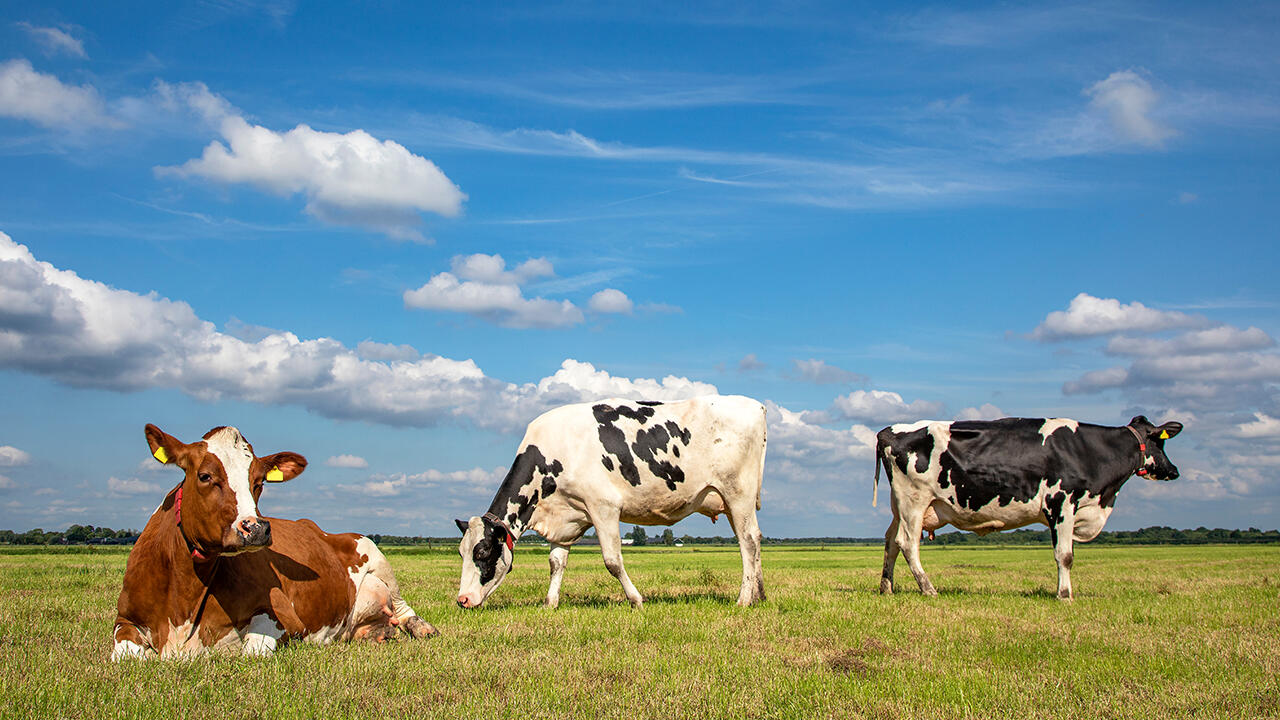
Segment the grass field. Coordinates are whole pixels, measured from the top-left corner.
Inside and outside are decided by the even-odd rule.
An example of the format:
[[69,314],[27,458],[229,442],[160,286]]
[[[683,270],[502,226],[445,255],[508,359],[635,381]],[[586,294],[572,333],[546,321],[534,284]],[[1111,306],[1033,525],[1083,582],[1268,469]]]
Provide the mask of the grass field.
[[545,550],[520,548],[512,575],[482,610],[465,612],[455,607],[457,553],[387,549],[409,602],[444,634],[434,640],[383,645],[289,646],[268,659],[216,657],[174,662],[108,663],[109,638],[127,550],[0,552],[0,717],[312,718],[491,717],[543,718],[846,717],[891,718],[1280,717],[1280,546],[1078,547],[1073,578],[1078,597],[1072,604],[1058,602],[1050,548],[946,548],[926,546],[921,556],[941,596],[921,598],[901,560],[897,596],[878,596],[880,548],[765,548],[767,603],[746,610],[734,606],[741,566],[736,548],[628,549],[628,571],[648,602],[633,611],[592,547],[573,551],[559,610],[540,608],[547,576]]

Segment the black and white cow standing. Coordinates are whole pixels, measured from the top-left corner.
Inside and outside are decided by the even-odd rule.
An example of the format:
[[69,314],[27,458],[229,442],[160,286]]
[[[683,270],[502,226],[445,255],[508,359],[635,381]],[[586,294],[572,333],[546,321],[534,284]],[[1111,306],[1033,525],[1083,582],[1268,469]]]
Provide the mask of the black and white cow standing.
[[536,418],[528,427],[513,465],[484,516],[455,521],[463,534],[459,549],[463,564],[457,601],[462,608],[477,608],[498,587],[512,566],[514,544],[527,528],[549,540],[551,576],[546,605],[557,607],[570,545],[595,526],[606,568],[617,578],[633,607],[644,601],[625,572],[621,554],[620,522],[668,526],[696,512],[712,517],[725,513],[738,539],[744,565],[738,604],[745,606],[764,599],[760,551],[762,537],[757,522],[766,445],[765,409],[757,400],[739,396],[706,396],[670,403],[613,399],[559,407]]
[[1104,427],[1061,418],[1041,419],[1008,418],[994,421],[928,421],[890,426],[877,434],[875,483],[878,491],[879,469],[883,465],[891,482],[893,519],[886,535],[881,593],[892,593],[894,564],[900,549],[921,589],[925,595],[937,595],[921,565],[919,554],[920,534],[949,524],[980,534],[1041,522],[1049,526],[1058,567],[1058,597],[1071,600],[1072,539],[1086,542],[1098,536],[1112,512],[1117,492],[1134,473],[1157,480],[1176,480],[1179,472],[1164,453],[1164,442],[1183,430],[1178,421],[1155,426],[1142,416],[1135,416],[1126,427]]

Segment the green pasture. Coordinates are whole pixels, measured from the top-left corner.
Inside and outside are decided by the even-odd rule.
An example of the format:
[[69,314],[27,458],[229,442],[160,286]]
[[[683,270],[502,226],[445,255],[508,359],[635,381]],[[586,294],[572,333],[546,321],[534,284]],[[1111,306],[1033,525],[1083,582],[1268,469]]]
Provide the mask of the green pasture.
[[1280,717],[1280,546],[1077,547],[1074,603],[1058,602],[1052,552],[1048,547],[948,548],[927,545],[921,555],[941,596],[923,599],[900,560],[897,596],[879,597],[880,548],[765,548],[767,603],[746,610],[735,606],[741,564],[736,548],[644,548],[625,551],[628,572],[648,601],[641,611],[630,608],[593,547],[573,551],[558,611],[539,607],[547,584],[546,549],[520,547],[508,581],[480,611],[462,611],[454,605],[459,560],[455,552],[387,548],[408,601],[444,634],[436,639],[383,645],[288,646],[271,658],[214,657],[188,661],[109,663],[110,636],[127,550],[0,550],[0,716],[28,718],[579,718],[1058,718]]

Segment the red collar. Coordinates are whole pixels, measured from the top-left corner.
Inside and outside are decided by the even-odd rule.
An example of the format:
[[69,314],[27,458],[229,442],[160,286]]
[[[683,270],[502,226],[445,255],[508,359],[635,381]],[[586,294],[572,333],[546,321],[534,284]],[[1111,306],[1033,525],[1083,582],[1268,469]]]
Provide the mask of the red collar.
[[175,522],[180,532],[190,551],[191,556],[194,560],[202,562],[208,559],[187,537],[182,527],[182,517],[181,513],[182,499],[182,486],[179,486],[175,496]]
[[1139,444],[1140,456],[1139,466],[1135,473],[1139,476],[1144,476],[1148,474],[1146,467],[1146,444],[1143,440],[1139,432],[1135,428],[1130,425],[1125,426],[1131,431]]
[[506,532],[505,543],[509,551],[514,551],[514,535],[509,525],[500,519],[492,512],[486,512],[484,516],[489,519],[495,524],[503,528]]

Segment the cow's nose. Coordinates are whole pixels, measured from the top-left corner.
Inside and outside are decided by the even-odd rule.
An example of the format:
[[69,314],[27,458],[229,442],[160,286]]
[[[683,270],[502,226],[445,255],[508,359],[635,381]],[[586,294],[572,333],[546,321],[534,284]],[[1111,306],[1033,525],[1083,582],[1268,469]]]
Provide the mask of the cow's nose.
[[457,603],[461,608],[468,609],[471,607],[470,602],[470,598],[464,595],[460,595],[457,599]]
[[237,528],[246,545],[251,546],[262,546],[269,545],[271,541],[270,523],[266,519],[245,518],[239,521]]

